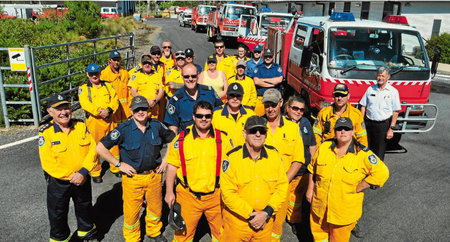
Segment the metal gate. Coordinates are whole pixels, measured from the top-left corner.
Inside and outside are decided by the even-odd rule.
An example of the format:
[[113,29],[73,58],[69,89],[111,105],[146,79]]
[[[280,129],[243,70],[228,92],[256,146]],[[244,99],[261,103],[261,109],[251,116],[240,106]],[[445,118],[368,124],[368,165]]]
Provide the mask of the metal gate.
[[[103,67],[107,65],[109,53],[116,50],[120,52],[122,56],[122,64],[127,69],[134,67],[136,61],[135,54],[135,38],[133,33],[120,35],[52,45],[34,47],[24,46],[24,52],[27,72],[26,79],[21,77],[22,83],[10,83],[4,75],[4,71],[9,71],[12,69],[8,66],[0,66],[0,92],[4,123],[7,128],[10,127],[10,123],[18,122],[25,123],[32,123],[37,127],[42,120],[45,112],[43,104],[48,100],[48,96],[54,92],[65,94],[71,94],[76,91],[81,84],[85,82],[86,78],[84,75],[87,64],[96,63]],[[14,105],[31,105],[31,113],[29,113],[30,118],[11,118],[11,114],[8,113],[8,107]],[[14,100],[14,95],[8,95],[7,92],[9,88],[28,88],[30,96],[28,100]],[[55,61],[44,61],[39,57],[43,53],[47,54],[47,58],[52,55],[59,56],[63,57]],[[0,51],[8,51],[9,48],[0,48]],[[72,96],[72,103],[75,101]]]

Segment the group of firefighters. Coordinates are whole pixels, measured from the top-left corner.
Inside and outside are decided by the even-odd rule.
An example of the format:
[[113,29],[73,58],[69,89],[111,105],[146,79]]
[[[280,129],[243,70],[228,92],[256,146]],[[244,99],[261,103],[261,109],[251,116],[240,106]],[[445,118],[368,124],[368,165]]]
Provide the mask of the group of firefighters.
[[[74,203],[78,226],[77,236],[86,241],[95,241],[99,235],[92,216],[92,199],[91,180],[96,183],[102,183],[101,159],[109,162],[111,173],[122,179],[124,224],[123,234],[126,241],[141,241],[140,210],[146,200],[146,234],[153,241],[168,241],[161,233],[162,202],[166,202],[171,210],[171,224],[175,229],[174,241],[192,241],[200,218],[205,215],[210,227],[212,241],[279,241],[282,234],[282,224],[287,221],[301,240],[330,241],[348,241],[352,230],[362,213],[363,189],[383,186],[389,175],[388,169],[376,154],[369,149],[364,115],[348,103],[349,89],[345,84],[337,84],[333,90],[334,104],[321,110],[313,127],[304,115],[307,111],[305,101],[295,95],[284,101],[279,89],[284,77],[281,66],[273,62],[273,50],[255,46],[252,59],[247,59],[244,48],[239,48],[237,57],[225,55],[225,41],[219,39],[214,43],[215,53],[208,57],[204,68],[194,62],[194,51],[190,49],[173,53],[170,41],[164,41],[161,47],[152,45],[149,55],[143,55],[140,64],[128,71],[120,66],[122,56],[116,50],[110,53],[108,66],[103,70],[96,64],[90,64],[86,70],[88,81],[78,88],[79,103],[86,114],[86,121],[72,119],[70,104],[63,94],[55,94],[49,97],[47,111],[54,120],[39,130],[39,152],[47,183],[47,205],[50,223],[50,241],[69,241],[71,235],[67,220],[70,197]],[[225,95],[219,98],[217,87],[197,83],[201,70],[220,70],[227,77],[226,86],[219,85]],[[165,176],[165,198],[162,190],[164,172]],[[162,152],[166,143],[168,151]]]

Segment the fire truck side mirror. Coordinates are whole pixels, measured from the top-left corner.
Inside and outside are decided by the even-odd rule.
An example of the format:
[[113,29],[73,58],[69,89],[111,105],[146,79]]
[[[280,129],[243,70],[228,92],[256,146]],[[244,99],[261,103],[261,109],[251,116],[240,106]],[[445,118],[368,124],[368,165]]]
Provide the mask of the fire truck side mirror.
[[436,50],[434,54],[432,59],[431,74],[434,75],[438,72],[437,71],[438,66],[441,56],[441,52],[438,48],[438,50]]

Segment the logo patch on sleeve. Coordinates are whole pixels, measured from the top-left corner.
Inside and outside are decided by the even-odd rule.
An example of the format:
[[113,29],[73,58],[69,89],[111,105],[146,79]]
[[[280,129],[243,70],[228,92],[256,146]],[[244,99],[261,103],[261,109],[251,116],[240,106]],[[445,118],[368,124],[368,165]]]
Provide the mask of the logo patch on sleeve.
[[116,129],[115,129],[111,132],[110,136],[112,141],[113,140],[117,140],[119,138],[120,134],[120,132]]
[[78,91],[78,95],[81,95],[82,93],[82,88],[79,88]]
[[230,164],[228,160],[224,159],[226,160],[223,160],[222,167],[223,172],[226,172],[228,169]]
[[178,149],[179,147],[179,141],[177,141],[179,140],[175,141],[173,147],[175,148],[173,149]]
[[303,133],[306,134],[308,134],[308,130],[305,126],[303,129]]
[[376,163],[377,165],[378,161],[377,157],[373,154],[372,154],[368,156],[368,159],[370,163],[375,165]]
[[363,122],[365,121],[361,122],[361,125],[362,129],[366,129],[365,122]]
[[175,107],[171,104],[169,104],[168,109],[169,114],[173,115],[175,112]]
[[318,119],[316,119],[314,123],[314,126],[317,126],[319,123]]
[[45,144],[45,140],[43,136],[39,136],[38,142],[39,146],[43,146]]

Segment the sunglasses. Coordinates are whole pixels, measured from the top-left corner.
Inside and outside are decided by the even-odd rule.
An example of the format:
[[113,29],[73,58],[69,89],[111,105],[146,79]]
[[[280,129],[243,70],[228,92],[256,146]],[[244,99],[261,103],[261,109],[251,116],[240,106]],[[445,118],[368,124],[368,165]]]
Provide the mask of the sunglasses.
[[100,75],[100,72],[92,72],[87,74],[89,75],[87,76],[96,76]]
[[266,135],[267,133],[267,129],[260,127],[256,128],[253,128],[248,131],[249,134],[256,134],[258,132],[262,135]]
[[261,51],[255,51],[252,53],[257,54],[261,54]]
[[166,49],[171,49],[173,47],[169,46],[164,46],[161,48]]
[[346,127],[339,127],[334,130],[339,131],[345,130],[346,131],[350,131],[353,129]]
[[278,103],[266,102],[265,104],[264,102],[264,107],[266,108],[273,107],[271,108],[276,108],[278,105]]
[[197,78],[198,75],[183,75],[183,78],[185,79],[194,78],[192,79]]
[[154,52],[152,53],[150,54],[152,55],[161,55],[161,52]]
[[230,98],[241,98],[242,96],[243,95],[235,94],[231,94],[227,96]]
[[291,109],[295,111],[299,111],[304,112],[305,110],[305,108],[301,108],[296,106],[290,106]]
[[203,118],[207,119],[211,119],[212,118],[212,114],[194,114],[195,117],[199,119],[203,119]]
[[220,49],[224,48],[223,44],[222,46],[215,46],[215,49]]
[[181,60],[185,60],[185,58],[181,57],[176,58],[177,61]]
[[132,111],[136,113],[137,113],[141,111],[147,112],[148,110],[148,108],[142,107],[138,108],[137,108]]
[[207,63],[209,64],[217,64],[217,62],[211,61],[209,62]]
[[272,59],[274,57],[272,56],[266,56],[263,58],[268,59]]
[[334,93],[334,97],[345,97],[348,95],[346,94],[338,93]]

